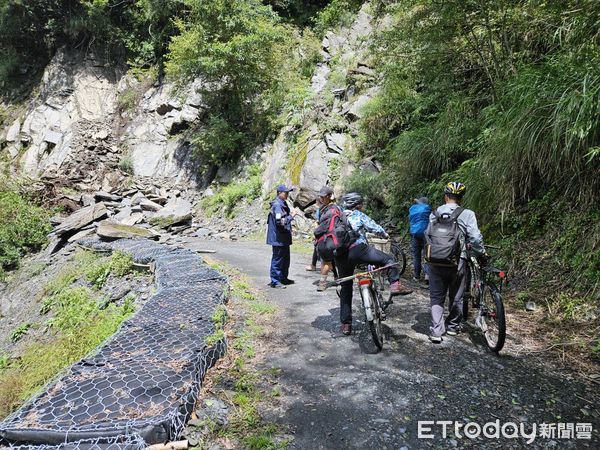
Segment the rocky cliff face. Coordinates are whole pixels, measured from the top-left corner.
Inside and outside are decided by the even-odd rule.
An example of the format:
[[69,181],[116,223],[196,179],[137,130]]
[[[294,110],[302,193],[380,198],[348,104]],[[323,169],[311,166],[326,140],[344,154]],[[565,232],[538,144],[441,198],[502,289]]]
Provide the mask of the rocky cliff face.
[[[205,187],[214,179],[223,184],[244,176],[244,162],[232,167],[215,168],[209,173],[200,173],[184,130],[201,125],[203,117],[202,80],[197,80],[179,89],[168,83],[147,83],[125,74],[123,70],[108,68],[92,56],[59,52],[45,71],[38,93],[0,133],[1,156],[29,177],[60,180],[78,190],[114,192],[132,172],[138,183],[145,181],[167,187],[178,185]],[[324,184],[333,185],[339,194],[343,180],[355,167],[354,141],[357,136],[356,121],[362,114],[362,107],[377,92],[377,77],[369,61],[370,37],[382,24],[373,22],[368,3],[361,9],[352,25],[327,34],[322,42],[321,60],[316,67],[312,82],[312,97],[301,122],[284,127],[274,141],[258,149],[249,160],[260,161],[263,167],[263,196],[270,197],[275,186],[281,182],[290,183],[297,187],[292,200],[309,215],[314,210],[315,194]],[[378,170],[373,162],[363,162],[373,170]]]
[[[305,217],[310,217],[315,209],[316,192],[324,185],[333,186],[337,195],[342,193],[344,179],[352,173],[357,166],[365,170],[377,171],[377,161],[356,161],[355,140],[358,135],[356,121],[362,117],[364,105],[377,93],[377,75],[370,61],[370,44],[374,33],[386,26],[386,20],[376,22],[371,14],[370,5],[365,3],[352,24],[335,32],[328,32],[322,42],[321,60],[318,64],[312,79],[312,107],[304,117],[302,125],[285,127],[267,153],[263,182],[263,194],[268,196],[279,182],[290,183],[297,187],[291,198],[304,212]],[[311,228],[311,220],[296,220],[301,228]]]

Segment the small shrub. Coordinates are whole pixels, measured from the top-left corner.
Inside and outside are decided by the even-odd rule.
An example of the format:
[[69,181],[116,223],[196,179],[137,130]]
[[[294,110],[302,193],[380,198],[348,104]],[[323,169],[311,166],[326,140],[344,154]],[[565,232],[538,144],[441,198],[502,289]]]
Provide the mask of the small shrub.
[[210,216],[214,214],[221,209],[227,217],[232,217],[236,206],[238,206],[241,200],[245,199],[251,201],[259,196],[262,184],[260,166],[256,165],[249,168],[249,175],[247,179],[243,181],[234,182],[219,189],[213,196],[205,198],[202,203],[203,207]]
[[134,174],[134,165],[133,160],[131,156],[123,156],[119,162],[118,166],[120,170],[121,170],[126,173],[132,175]]
[[5,270],[15,268],[18,264],[23,254],[29,251],[38,251],[47,241],[47,234],[51,229],[46,211],[32,204],[15,191],[0,186],[0,277],[3,276]]
[[329,5],[319,12],[315,20],[315,29],[318,35],[324,35],[326,31],[337,26],[341,26],[350,24],[356,13],[360,8],[363,2],[360,0],[332,0]]
[[138,103],[141,96],[140,92],[136,89],[132,88],[128,88],[123,91],[118,99],[117,104],[118,102],[118,108],[122,111],[126,112],[130,112],[134,110]]
[[28,331],[32,326],[33,324],[30,322],[26,322],[17,327],[12,333],[10,337],[11,342],[15,343],[19,341]]
[[110,265],[111,271],[115,276],[122,277],[129,274],[133,271],[133,259],[131,255],[120,251],[115,251],[111,258]]

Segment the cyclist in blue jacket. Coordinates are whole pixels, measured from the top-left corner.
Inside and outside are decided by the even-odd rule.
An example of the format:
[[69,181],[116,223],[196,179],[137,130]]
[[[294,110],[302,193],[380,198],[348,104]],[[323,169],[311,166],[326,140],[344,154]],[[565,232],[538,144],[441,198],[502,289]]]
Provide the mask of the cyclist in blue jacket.
[[428,280],[427,266],[423,267],[422,262],[422,256],[425,244],[425,240],[424,233],[429,223],[429,218],[432,210],[427,197],[421,197],[414,200],[416,202],[409,208],[409,218],[411,242],[411,247],[413,260],[414,274],[414,281],[419,281],[421,276],[422,269],[424,269],[426,283]]

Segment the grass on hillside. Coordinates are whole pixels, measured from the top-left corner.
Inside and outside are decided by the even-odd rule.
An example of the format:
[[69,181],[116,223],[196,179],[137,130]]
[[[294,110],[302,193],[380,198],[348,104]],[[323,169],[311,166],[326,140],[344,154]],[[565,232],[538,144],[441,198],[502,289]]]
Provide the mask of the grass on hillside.
[[249,202],[255,199],[259,196],[262,185],[262,173],[259,165],[254,165],[249,168],[248,178],[241,180],[232,183],[218,187],[214,195],[204,198],[201,204],[207,214],[211,216],[220,211],[224,213],[226,217],[231,218],[235,215],[235,211],[243,200]]
[[[123,276],[132,270],[132,261],[129,256],[116,252],[111,257],[99,258],[95,253],[84,251],[77,254],[72,262],[59,273],[45,286],[40,311],[41,315],[53,311],[53,316],[45,322],[50,335],[41,342],[31,342],[25,348],[20,358],[11,360],[7,355],[2,355],[0,367],[0,417],[6,416],[58,375],[67,367],[78,361],[116,332],[121,323],[133,313],[134,309],[131,296],[120,306],[113,304],[106,305],[100,301],[95,291],[103,285],[109,275]],[[28,322],[17,328],[13,334],[18,333],[22,335],[32,325]],[[74,284],[80,280],[87,280],[92,288]]]

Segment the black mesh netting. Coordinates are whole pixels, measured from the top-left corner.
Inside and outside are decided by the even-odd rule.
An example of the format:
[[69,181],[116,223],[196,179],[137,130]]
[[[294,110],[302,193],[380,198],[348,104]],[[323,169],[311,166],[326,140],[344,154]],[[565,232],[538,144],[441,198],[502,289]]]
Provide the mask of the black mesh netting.
[[8,445],[37,444],[60,446],[52,448],[135,448],[141,439],[142,446],[177,439],[194,407],[205,372],[226,351],[223,339],[210,347],[205,344],[206,337],[214,333],[216,328],[212,318],[216,308],[225,302],[226,277],[206,266],[198,255],[190,250],[168,248],[150,241],[121,240],[108,243],[92,240],[83,245],[98,250],[121,250],[131,254],[137,263],[154,263],[157,292],[132,318],[124,323],[118,332],[92,355],[73,365],[63,377],[49,385],[46,391],[29,402],[0,424],[0,439]]

